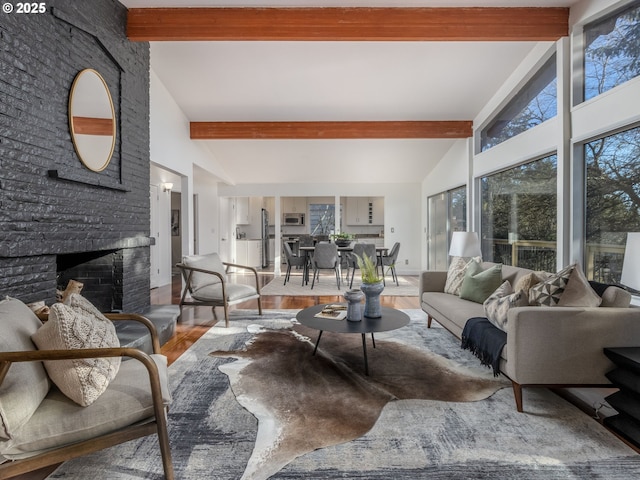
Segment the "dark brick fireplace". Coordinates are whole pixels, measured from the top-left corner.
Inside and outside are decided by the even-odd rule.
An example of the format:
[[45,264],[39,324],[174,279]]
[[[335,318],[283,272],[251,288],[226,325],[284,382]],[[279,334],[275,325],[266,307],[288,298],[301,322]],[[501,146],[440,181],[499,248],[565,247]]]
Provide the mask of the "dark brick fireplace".
[[[116,0],[93,0],[89,2],[49,0],[45,15],[3,15],[0,24],[0,155],[0,296],[9,295],[27,302],[44,300],[48,303],[55,301],[56,290],[70,277],[85,283],[84,294],[104,310],[142,311],[149,305],[150,276],[149,237],[150,210],[149,201],[150,162],[149,147],[149,45],[145,42],[130,42],[126,37],[126,8]],[[113,99],[117,122],[116,145],[111,163],[102,172],[93,172],[82,165],[74,149],[69,132],[67,110],[70,88],[77,73],[86,68],[94,68],[104,77]]]

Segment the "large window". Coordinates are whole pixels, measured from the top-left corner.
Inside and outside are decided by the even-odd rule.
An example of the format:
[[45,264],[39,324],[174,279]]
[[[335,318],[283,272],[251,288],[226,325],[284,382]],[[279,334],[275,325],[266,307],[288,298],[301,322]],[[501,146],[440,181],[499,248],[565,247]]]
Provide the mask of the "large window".
[[324,203],[320,204],[309,204],[310,220],[309,218],[310,231],[312,236],[320,236],[329,235],[333,233],[335,229],[335,204],[327,204]]
[[623,10],[585,26],[584,31],[584,99],[588,100],[629,80],[640,75],[640,2],[636,1],[630,6]]
[[617,283],[620,279],[627,232],[640,231],[640,127],[625,131],[586,143],[584,150],[586,169],[586,236],[585,261],[587,278],[606,283]]
[[481,130],[481,151],[484,151],[537,125],[557,115],[557,108],[556,55],[554,54],[508,104],[491,121],[488,125]]
[[483,260],[528,268],[535,270],[556,271],[557,240],[557,157],[555,154],[541,159],[481,178],[481,229]]
[[446,270],[448,266],[448,252],[451,236],[454,231],[465,231],[467,226],[466,212],[467,208],[466,202],[467,192],[466,185],[432,196],[428,198],[428,223],[429,227],[428,248],[429,270]]

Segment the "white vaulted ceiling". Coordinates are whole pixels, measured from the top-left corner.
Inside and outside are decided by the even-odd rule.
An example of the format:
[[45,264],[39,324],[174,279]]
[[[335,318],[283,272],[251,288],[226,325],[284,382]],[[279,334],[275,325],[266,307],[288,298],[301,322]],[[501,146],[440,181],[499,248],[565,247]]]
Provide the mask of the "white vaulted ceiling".
[[[451,42],[249,41],[151,42],[151,67],[190,121],[376,121],[399,120],[472,120],[537,43],[532,41],[510,42]],[[421,181],[454,143],[449,139],[357,139],[353,140],[194,140],[205,144],[235,183],[345,182],[389,183]],[[394,6],[398,7],[515,6],[566,7],[575,4],[577,0],[445,1],[414,0],[396,1],[276,1],[219,1],[120,0],[128,8],[151,7],[223,6],[238,7]]]

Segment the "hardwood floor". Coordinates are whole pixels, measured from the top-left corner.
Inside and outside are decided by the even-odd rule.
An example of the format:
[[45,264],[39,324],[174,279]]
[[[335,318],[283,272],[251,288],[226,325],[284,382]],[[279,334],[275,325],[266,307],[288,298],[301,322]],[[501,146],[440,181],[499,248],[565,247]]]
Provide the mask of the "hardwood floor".
[[[162,348],[162,353],[167,356],[169,363],[173,362],[204,334],[209,328],[217,323],[214,319],[210,307],[184,307],[181,320],[177,324],[176,333]],[[268,295],[262,297],[262,309],[299,309],[323,303],[343,302],[344,298],[340,295],[324,296],[278,296]],[[172,284],[153,289],[151,293],[151,304],[178,304],[181,293],[182,284],[180,275],[173,275]],[[381,298],[381,305],[401,309],[419,308],[418,297],[385,296],[383,291]],[[231,273],[231,282],[244,283],[253,282],[253,276],[240,273]],[[258,276],[261,288],[274,278],[273,271],[260,271]],[[238,308],[249,309],[257,309],[257,301],[251,301],[239,305]],[[403,277],[416,285],[418,284],[418,276]],[[219,312],[219,321],[223,321],[222,312]]]

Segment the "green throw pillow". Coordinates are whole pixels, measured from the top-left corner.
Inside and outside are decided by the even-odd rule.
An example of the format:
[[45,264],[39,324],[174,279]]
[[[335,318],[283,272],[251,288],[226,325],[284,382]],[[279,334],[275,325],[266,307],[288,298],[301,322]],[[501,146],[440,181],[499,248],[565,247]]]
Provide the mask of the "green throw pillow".
[[502,264],[497,264],[484,271],[479,263],[473,262],[467,268],[460,292],[460,298],[482,304],[502,283]]

